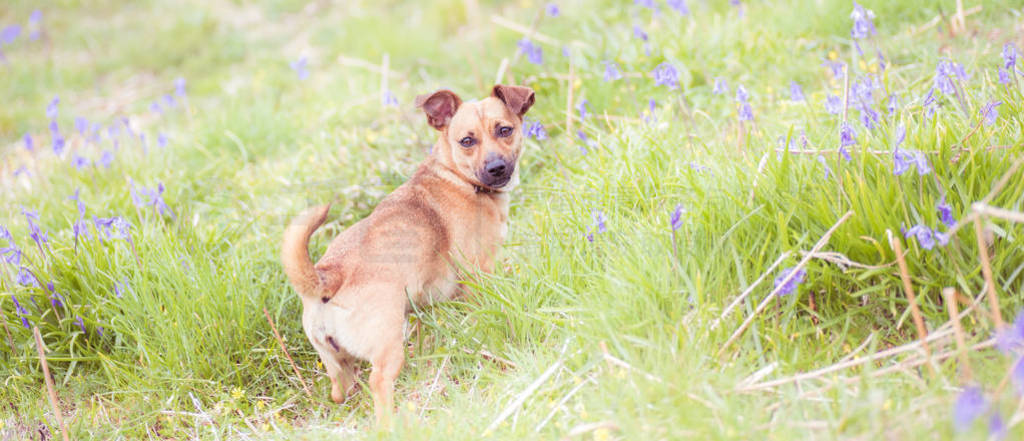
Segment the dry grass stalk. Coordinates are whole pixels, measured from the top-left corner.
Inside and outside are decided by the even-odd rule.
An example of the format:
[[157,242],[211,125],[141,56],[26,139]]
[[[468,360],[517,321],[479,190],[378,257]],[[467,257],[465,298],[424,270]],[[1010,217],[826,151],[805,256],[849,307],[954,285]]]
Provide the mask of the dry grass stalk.
[[277,329],[266,308],[262,308],[267,320],[270,325],[274,335],[286,357],[290,363],[293,370],[295,372],[307,395],[312,399],[313,396],[308,386],[287,349],[282,338]]
[[1004,326],[999,305],[994,279],[991,268],[990,258],[984,236],[982,221],[980,218],[976,218],[974,222],[978,248],[979,248],[979,254],[982,264],[982,271],[986,284],[991,312],[997,330],[1001,330]]
[[923,318],[916,301],[916,298],[910,277],[908,268],[905,260],[901,242],[899,238],[893,236],[889,231],[890,240],[890,244],[896,255],[897,260],[904,289],[918,336],[926,355],[930,355],[930,349],[927,343],[928,332],[925,326]]
[[719,318],[712,322],[711,329],[716,329],[721,320],[725,319],[733,309],[741,303],[766,277],[769,274],[786,259],[790,256],[791,252],[787,251],[782,253],[770,267],[732,302],[725,309],[721,314]]
[[33,326],[33,332],[36,344],[38,356],[43,370],[45,384],[46,386],[50,403],[61,432],[64,441],[68,441],[69,437],[59,405],[54,382],[51,375],[45,355],[44,346],[38,327]]
[[954,332],[958,352],[958,356],[962,370],[963,379],[962,383],[966,384],[973,376],[966,350],[966,341],[963,328],[959,319],[958,306],[956,298],[956,289],[949,287],[942,290],[947,309]]

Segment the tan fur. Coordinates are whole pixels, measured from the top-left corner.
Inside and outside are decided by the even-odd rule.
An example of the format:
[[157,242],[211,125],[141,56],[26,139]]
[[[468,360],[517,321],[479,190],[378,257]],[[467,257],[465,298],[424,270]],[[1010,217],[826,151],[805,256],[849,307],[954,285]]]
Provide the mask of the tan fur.
[[[341,403],[354,381],[356,359],[370,361],[372,368],[368,384],[373,396],[378,425],[388,427],[393,406],[393,384],[404,362],[403,324],[412,304],[425,305],[460,295],[461,269],[477,269],[490,272],[507,230],[509,199],[507,192],[518,182],[518,163],[522,142],[522,116],[533,103],[533,92],[525,87],[498,85],[490,97],[466,104],[451,92],[443,91],[416,100],[440,135],[430,156],[421,164],[409,180],[383,199],[369,216],[346,229],[332,241],[323,257],[313,266],[307,252],[308,238],[325,220],[329,206],[313,208],[297,218],[285,231],[281,254],[286,274],[303,301],[303,329],[322,359],[332,382],[331,399]],[[481,179],[486,162],[497,154],[515,167],[507,184],[489,189]],[[480,142],[468,149],[458,142],[469,135]],[[511,136],[499,137],[497,131],[502,125],[514,128]]]

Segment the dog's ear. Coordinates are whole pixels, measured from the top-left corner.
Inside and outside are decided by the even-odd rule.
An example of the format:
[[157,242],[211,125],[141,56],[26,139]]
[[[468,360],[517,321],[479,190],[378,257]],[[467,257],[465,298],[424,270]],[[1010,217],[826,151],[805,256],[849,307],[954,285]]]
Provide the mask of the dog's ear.
[[428,124],[438,130],[443,130],[450,123],[451,119],[462,102],[460,98],[454,93],[448,90],[440,90],[431,94],[417,96],[415,103],[418,108],[422,108],[427,117]]
[[521,86],[499,85],[493,87],[492,95],[502,101],[510,111],[521,117],[527,112],[534,103],[535,99],[533,90],[527,87]]

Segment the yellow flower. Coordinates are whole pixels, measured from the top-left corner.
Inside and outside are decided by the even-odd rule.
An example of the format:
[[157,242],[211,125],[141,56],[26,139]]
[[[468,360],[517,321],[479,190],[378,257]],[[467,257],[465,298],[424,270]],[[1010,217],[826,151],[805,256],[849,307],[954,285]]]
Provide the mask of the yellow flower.
[[610,433],[608,429],[604,428],[598,428],[593,433],[593,439],[596,441],[605,441],[610,439]]
[[265,402],[261,400],[257,400],[255,405],[258,410],[262,410],[265,406],[266,404]]
[[236,386],[231,390],[231,394],[232,398],[237,400],[243,398],[245,395],[245,390],[241,388]]
[[833,50],[834,51],[829,51],[827,57],[828,55],[829,60],[835,60],[838,58],[838,54],[837,52]]

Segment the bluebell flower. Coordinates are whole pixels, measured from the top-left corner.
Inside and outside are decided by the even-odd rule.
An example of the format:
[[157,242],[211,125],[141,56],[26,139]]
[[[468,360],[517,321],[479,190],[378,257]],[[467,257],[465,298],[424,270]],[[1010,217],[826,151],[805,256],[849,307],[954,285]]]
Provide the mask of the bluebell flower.
[[5,44],[10,45],[20,34],[22,28],[18,25],[10,25],[0,30],[0,45]]
[[28,133],[26,133],[23,138],[25,147],[28,151],[33,151],[34,149],[34,142],[32,136]]
[[844,78],[845,67],[844,63],[840,61],[836,61],[825,59],[822,65],[828,68],[834,78],[837,80]]
[[121,283],[114,281],[113,289],[115,294],[116,298],[123,298],[123,294],[130,289],[127,278],[126,276]]
[[79,170],[83,170],[91,164],[91,161],[87,158],[78,154],[79,153],[73,153],[72,157],[71,162],[74,167]]
[[80,329],[82,333],[86,333],[86,329],[83,321],[81,317],[77,315],[75,322],[75,323]]
[[802,269],[797,270],[791,279],[784,284],[783,283],[788,276],[793,273],[795,268],[791,267],[782,270],[778,276],[774,280],[774,288],[778,289],[777,296],[786,296],[796,291],[797,286],[803,282],[806,276],[806,270]]
[[1018,313],[1012,325],[1006,327],[996,333],[996,348],[1005,355],[1010,355],[1021,351],[1024,347],[1024,310],[1018,311]]
[[743,102],[739,104],[738,116],[740,121],[753,121],[754,117],[751,106],[748,102]]
[[955,94],[954,80],[957,78],[964,80],[968,79],[968,76],[961,65],[949,60],[943,60],[938,63],[936,69],[936,74],[934,82],[936,88],[946,94]]
[[831,94],[826,97],[825,106],[826,111],[831,114],[837,114],[841,113],[843,105],[841,98],[837,96]]
[[13,303],[15,307],[16,312],[21,319],[22,325],[27,329],[31,328],[30,324],[26,317],[24,317],[28,315],[28,311],[24,308],[13,294],[11,294],[11,298]]
[[749,99],[749,95],[747,91],[743,85],[737,85],[735,100],[738,102],[747,102]]
[[308,64],[308,60],[305,56],[298,59],[289,63],[290,68],[295,72],[299,80],[303,80],[307,79],[309,75]]
[[47,106],[46,111],[46,115],[48,119],[53,120],[57,117],[58,111],[58,106],[60,101],[59,96],[55,96]]
[[682,215],[685,211],[682,204],[678,204],[675,208],[670,217],[670,224],[673,231],[680,229],[683,225]]
[[[856,131],[854,129],[849,123],[843,122],[840,127],[839,135],[840,139],[840,147],[843,148],[851,146],[856,145],[857,141]],[[849,160],[850,159],[847,154],[847,158],[845,159]]]
[[713,94],[717,95],[721,95],[729,93],[729,88],[724,78],[720,77],[716,77],[714,81],[714,85],[712,91]]
[[517,43],[520,51],[525,54],[529,62],[540,65],[543,61],[542,49],[540,46],[533,43],[528,39],[523,38]]
[[872,10],[867,10],[854,1],[854,8],[849,17],[855,21],[851,32],[851,37],[855,39],[863,39],[875,34],[876,30],[872,21],[875,16]]
[[797,102],[804,101],[805,97],[804,93],[800,85],[796,81],[791,81],[790,86],[790,90],[791,100]]
[[943,200],[941,200],[939,204],[937,204],[936,208],[940,215],[940,219],[947,227],[951,227],[955,225],[956,221],[952,213],[952,207]]
[[607,60],[603,62],[605,67],[604,76],[604,81],[608,82],[617,80],[623,78],[623,76],[619,69],[618,65],[613,61]]
[[8,229],[4,226],[0,224],[0,240],[5,240],[10,241],[12,240],[12,236]]
[[185,97],[186,93],[186,80],[182,77],[177,77],[174,82],[175,90],[175,94],[180,97]]
[[655,112],[657,105],[656,101],[650,98],[648,108],[646,114],[643,112],[641,112],[641,116],[644,122],[648,124],[656,121],[656,117]]
[[645,42],[647,42],[649,38],[648,39],[648,34],[644,31],[638,25],[634,25],[633,28],[633,36],[640,39]]
[[905,124],[901,124],[897,127],[896,138],[894,145],[894,151],[899,149],[899,146],[905,141],[906,135],[906,128]]
[[690,10],[687,5],[686,0],[665,0],[668,6],[682,15],[690,15]]
[[1007,70],[1002,67],[998,67],[998,79],[1000,84],[1007,85],[1011,83],[1011,76],[1012,72],[1008,72]]
[[[578,130],[577,135],[581,141],[583,141],[586,146],[592,148],[596,148],[597,144],[595,140],[590,140],[587,136],[582,130]],[[585,155],[588,153],[588,149],[581,145],[580,148],[581,152]]]
[[676,69],[672,64],[665,62],[660,64],[651,72],[656,85],[667,86],[670,90],[678,88],[678,73]]
[[998,441],[1006,438],[1007,434],[1007,428],[1001,416],[997,411],[989,418],[989,434],[991,438]]
[[109,168],[112,163],[114,159],[114,153],[109,150],[104,150],[101,155],[100,159],[98,160],[98,164],[103,166],[105,168]]
[[116,216],[109,218],[98,218],[94,216],[93,221],[95,227],[100,233],[108,239],[122,239],[131,240],[130,231],[132,224],[122,217]]
[[557,17],[560,15],[560,11],[558,5],[554,3],[548,3],[546,6],[546,11],[549,16],[553,17]]
[[587,108],[588,100],[583,99],[577,104],[576,109],[579,112],[580,120],[584,122],[588,114]]
[[548,135],[544,127],[540,121],[533,121],[527,118],[528,119],[524,119],[524,130],[525,136],[534,138],[539,141],[548,139]]
[[824,179],[828,179],[831,173],[831,168],[827,165],[827,161],[823,155],[818,155],[817,158],[818,162],[820,162],[824,168]]
[[34,275],[24,266],[20,267],[16,276],[15,280],[19,285],[26,286],[37,287],[39,286],[38,281]]
[[48,236],[39,226],[36,222],[37,222],[39,218],[37,212],[32,210],[24,209],[23,208],[22,213],[26,218],[30,233],[30,237],[39,247],[48,242]]
[[20,266],[23,254],[20,248],[12,244],[10,247],[0,248],[0,256],[2,256],[5,263],[14,266]]
[[382,98],[382,105],[386,107],[388,106],[393,107],[398,107],[399,103],[396,96],[389,90],[385,90],[384,94]]
[[162,98],[163,98],[163,102],[165,106],[169,108],[173,108],[176,106],[176,102],[172,95],[168,94],[164,94]]
[[940,246],[945,246],[948,242],[949,238],[946,234],[933,230],[926,226],[921,224],[918,224],[909,229],[904,232],[904,237],[907,238],[913,236],[921,247],[926,250],[932,250],[937,243]]
[[30,26],[32,29],[29,36],[30,40],[34,41],[38,39],[40,35],[40,24],[42,17],[42,11],[37,9],[32,12],[29,19]]
[[1012,43],[1006,43],[1003,47],[1001,54],[1004,61],[1003,67],[1012,72],[1015,68],[1016,63],[1017,59],[1017,51],[1016,46]]
[[997,107],[1003,103],[1000,101],[994,101],[987,103],[981,111],[981,114],[984,120],[984,125],[987,126],[991,125],[995,122],[998,117],[998,112]]
[[981,389],[977,387],[971,386],[964,389],[958,397],[954,405],[953,412],[953,420],[954,428],[958,431],[966,431],[974,421],[986,412],[988,408],[988,404]]
[[876,56],[879,68],[880,71],[884,72],[887,66],[887,63],[885,58],[880,50],[876,50]]
[[570,51],[568,46],[563,45],[561,48],[561,53],[563,57],[568,58],[570,57]]
[[860,109],[860,120],[866,129],[873,130],[880,119],[880,116],[877,111],[870,107],[865,105],[861,105],[859,111]]
[[165,190],[163,183],[159,181],[157,187],[152,190],[144,187],[140,187],[136,188],[134,182],[131,182],[132,187],[130,193],[135,205],[141,207],[152,206],[162,215],[169,215],[173,218],[174,214],[170,209],[163,199],[162,195]]
[[898,109],[898,95],[890,95],[887,101],[887,105],[886,107],[889,115],[893,115]]
[[657,7],[655,3],[654,0],[634,0],[634,4],[645,8],[657,10]]
[[78,131],[80,135],[84,135],[86,130],[88,130],[89,126],[88,120],[83,117],[75,117],[75,127],[77,131]]
[[593,213],[596,230],[597,233],[603,233],[607,232],[607,225],[606,227],[607,218],[602,210],[594,210]]
[[157,138],[157,142],[158,146],[162,148],[166,146],[168,141],[167,137],[163,132],[159,132]]

